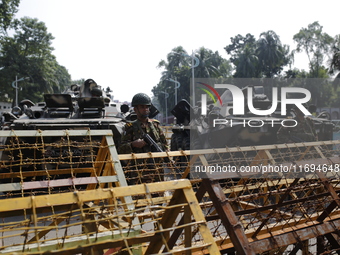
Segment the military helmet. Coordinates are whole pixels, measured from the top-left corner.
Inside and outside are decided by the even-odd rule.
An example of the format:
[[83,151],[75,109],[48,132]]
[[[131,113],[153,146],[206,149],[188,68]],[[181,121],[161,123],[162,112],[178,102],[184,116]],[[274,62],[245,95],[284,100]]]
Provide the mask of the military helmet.
[[138,105],[147,105],[151,106],[151,99],[147,94],[143,93],[138,93],[133,97],[131,105],[134,107]]

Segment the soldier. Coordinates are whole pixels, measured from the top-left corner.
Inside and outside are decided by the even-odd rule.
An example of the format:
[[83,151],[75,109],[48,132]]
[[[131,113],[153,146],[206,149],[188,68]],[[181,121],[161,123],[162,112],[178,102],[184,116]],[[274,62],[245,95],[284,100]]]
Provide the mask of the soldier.
[[[149,118],[151,104],[151,100],[149,96],[143,93],[138,93],[133,97],[132,102],[137,119],[126,124],[124,134],[122,135],[121,142],[118,148],[118,153],[124,154],[135,153],[144,153],[154,151],[150,144],[149,144],[142,138],[146,133],[154,140],[163,151],[167,151],[169,150],[166,138],[160,126],[159,121]],[[155,163],[159,163],[159,159],[151,159],[143,160],[141,159],[126,165],[125,170],[125,175],[130,186],[138,183],[153,182],[155,178],[159,178],[163,171],[160,167],[156,167]]]
[[318,139],[315,129],[314,123],[310,116],[304,116],[303,112],[297,107],[295,106],[293,109],[296,115],[294,119],[296,120],[297,124],[295,127],[281,127],[278,131],[277,135],[279,144],[280,143],[289,143],[304,142],[308,142],[317,141]]
[[118,149],[118,152],[127,154],[132,153],[143,153],[152,151],[151,147],[143,138],[144,134],[149,134],[154,141],[165,151],[169,151],[168,145],[164,134],[161,128],[158,120],[151,119],[147,116],[149,116],[151,104],[151,100],[149,96],[143,93],[138,93],[133,97],[132,101],[132,105],[137,116],[137,120],[130,122],[125,125],[125,130],[121,140],[121,143]]

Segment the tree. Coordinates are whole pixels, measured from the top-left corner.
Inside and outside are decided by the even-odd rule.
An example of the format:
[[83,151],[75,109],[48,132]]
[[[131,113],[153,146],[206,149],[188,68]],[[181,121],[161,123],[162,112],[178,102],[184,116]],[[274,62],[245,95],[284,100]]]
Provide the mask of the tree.
[[2,35],[6,35],[7,33],[7,29],[11,26],[14,15],[18,10],[18,5],[19,7],[20,0],[0,0],[0,28],[1,26],[0,34]]
[[260,74],[258,66],[259,64],[258,58],[256,55],[253,47],[249,45],[245,45],[245,47],[242,52],[239,53],[237,58],[235,58],[234,63],[236,66],[236,71],[234,75],[234,77],[239,78],[258,78]]
[[278,35],[274,31],[270,30],[260,34],[260,37],[257,41],[254,36],[248,33],[245,37],[240,35],[231,38],[231,43],[224,48],[230,56],[230,62],[235,65],[235,70],[234,77],[241,78],[257,78],[266,77],[270,78],[280,74],[283,69],[283,67],[289,64],[293,61],[293,56],[294,52],[290,52],[288,45],[282,45]]
[[283,78],[287,79],[296,78],[306,78],[308,77],[308,73],[304,70],[300,70],[297,68],[293,68],[295,69],[290,69],[284,72],[285,73],[283,77]]
[[159,61],[158,68],[163,68],[162,75],[160,81],[157,85],[153,87],[152,91],[154,95],[160,103],[160,110],[165,111],[165,103],[163,91],[169,93],[168,103],[168,111],[174,107],[175,98],[175,85],[170,79],[178,81],[181,85],[177,92],[178,99],[188,99],[190,94],[190,86],[189,88],[191,72],[190,65],[190,58],[185,56],[189,54],[183,49],[182,45],[177,47],[173,48],[171,52],[167,55],[167,59]]
[[329,62],[329,74],[334,75],[335,75],[335,80],[334,78],[333,84],[336,90],[339,87],[340,83],[340,35],[336,35],[334,39],[334,42],[332,48],[332,56]]
[[232,77],[233,67],[229,60],[225,59],[226,58],[223,58],[221,63],[220,64],[218,68],[220,73],[220,77],[223,78],[228,78]]
[[[152,91],[156,97],[161,102],[160,106],[164,111],[165,107],[164,92],[169,93],[168,103],[167,107],[169,111],[175,106],[175,84],[168,79],[176,80],[180,83],[180,87],[177,92],[178,96],[178,100],[185,99],[189,101],[190,97],[190,80],[192,77],[192,61],[191,54],[189,54],[184,50],[182,46],[178,46],[169,53],[166,60],[161,60],[158,65],[159,68],[163,68],[162,76],[158,85],[154,87]],[[217,78],[222,77],[227,77],[231,75],[232,68],[229,61],[221,57],[217,51],[213,52],[212,50],[202,47],[194,52],[194,56],[199,60],[199,65],[194,68],[194,74],[196,78],[208,78],[213,77]]]
[[311,78],[317,78],[319,74],[319,70],[322,66],[324,61],[324,56],[328,54],[333,41],[333,38],[326,33],[322,32],[323,27],[317,22],[313,22],[315,23],[309,24],[307,28],[302,28],[298,33],[293,36],[294,41],[297,42],[296,52],[300,52],[305,51],[307,55],[309,62],[310,70],[310,74]]
[[42,100],[43,93],[61,92],[66,85],[70,83],[70,76],[65,67],[60,66],[57,62],[55,57],[52,53],[53,49],[52,44],[53,37],[51,33],[48,33],[44,22],[40,22],[36,19],[25,17],[15,22],[16,23],[13,37],[5,36],[1,39],[0,66],[3,67],[1,71],[1,83],[0,85],[1,91],[6,91],[14,99],[14,90],[9,85],[14,81],[16,76],[21,77],[30,77],[30,81],[21,83],[22,91],[19,95],[19,101],[23,99],[23,95],[34,101]]
[[183,66],[188,66],[189,64],[188,58],[184,56],[189,54],[184,50],[182,46],[178,46],[173,49],[172,50],[167,56],[167,60],[161,60],[158,65],[157,67],[159,68],[163,68],[164,70],[162,74],[161,80],[166,80],[170,78],[175,78],[174,75],[177,70]]
[[213,52],[212,50],[201,47],[195,53],[195,58],[196,56],[199,60],[199,64],[194,70],[195,77],[202,78],[210,78],[229,77],[231,76],[232,68],[232,67],[229,61],[221,57],[218,51]]
[[234,37],[231,37],[231,43],[224,48],[230,56],[229,60],[235,67],[235,72],[234,77],[257,77],[257,70],[258,60],[255,54],[256,44],[256,40],[254,36],[248,33],[245,37],[239,34]]
[[270,30],[269,31],[261,33],[259,38],[256,43],[256,54],[258,58],[259,62],[259,67],[263,75],[268,78],[271,78],[279,74],[283,69],[283,67],[289,63],[289,47],[286,45],[282,45],[278,35],[274,31]]
[[61,93],[67,89],[70,85],[71,81],[71,77],[66,68],[65,67],[58,64],[57,65],[54,76],[55,78],[53,89],[53,92],[56,93]]
[[244,50],[246,48],[250,49],[255,50],[256,44],[255,46],[256,41],[254,36],[248,33],[245,37],[239,34],[237,36],[229,38],[231,39],[231,44],[227,45],[224,49],[226,50],[229,55],[231,55],[230,60],[234,65],[235,63],[235,62],[239,57],[239,56]]

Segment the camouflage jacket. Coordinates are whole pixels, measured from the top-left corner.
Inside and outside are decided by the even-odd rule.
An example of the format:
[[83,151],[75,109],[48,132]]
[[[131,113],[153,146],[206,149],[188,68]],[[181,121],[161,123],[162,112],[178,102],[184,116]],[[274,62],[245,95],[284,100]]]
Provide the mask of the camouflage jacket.
[[147,126],[138,120],[133,121],[126,124],[124,128],[124,132],[121,139],[121,142],[118,149],[118,153],[122,154],[137,153],[143,153],[152,151],[151,145],[147,145],[142,148],[136,148],[131,146],[131,142],[137,139],[143,139],[143,134],[149,134],[158,145],[166,152],[169,148],[166,138],[160,126],[159,121],[152,119],[148,119]]
[[294,127],[281,127],[278,132],[277,135],[279,144],[280,143],[291,143],[304,142],[308,142],[317,141],[317,136],[313,120],[309,117],[307,117],[302,120],[303,121],[295,119],[297,121],[297,125]]

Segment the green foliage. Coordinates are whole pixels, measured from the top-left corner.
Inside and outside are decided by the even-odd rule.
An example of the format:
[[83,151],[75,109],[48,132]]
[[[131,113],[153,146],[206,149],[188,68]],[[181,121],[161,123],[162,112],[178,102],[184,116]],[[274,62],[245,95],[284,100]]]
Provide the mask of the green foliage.
[[[335,105],[338,100],[339,93],[336,93],[340,83],[340,79],[335,79],[333,82],[329,81],[329,74],[335,74],[337,78],[340,78],[340,35],[333,38],[322,31],[322,27],[318,22],[314,22],[306,28],[302,28],[293,38],[297,45],[296,49],[291,51],[288,45],[282,44],[277,34],[273,31],[262,32],[258,40],[252,35],[248,33],[245,37],[240,35],[231,38],[231,43],[224,48],[230,56],[230,61],[235,67],[235,71],[233,75],[236,78],[261,78],[265,77],[272,78],[277,77],[285,80],[293,78],[298,78],[298,84],[291,83],[287,83],[287,86],[297,86],[304,87],[311,91],[312,95],[312,102],[320,107]],[[302,52],[306,52],[309,60],[309,70],[299,70],[298,68],[290,69],[282,73],[284,67],[289,66],[293,63],[295,52]],[[325,58],[330,55],[333,56],[329,62],[329,70],[324,66]],[[314,80],[310,78],[323,78]]]
[[57,64],[57,68],[55,74],[55,84],[53,88],[53,92],[57,93],[61,93],[66,90],[69,86],[71,82],[71,77],[67,70],[64,66],[59,66],[61,65]]
[[245,48],[249,48],[251,52],[255,50],[255,44],[256,40],[254,36],[248,33],[245,37],[239,34],[237,36],[229,38],[231,39],[231,44],[227,45],[224,49],[226,50],[229,55],[231,55],[230,59],[231,63],[235,64],[235,62],[239,57],[239,55],[243,52]]
[[0,28],[1,26],[0,34],[3,35],[7,33],[7,29],[11,26],[14,15],[18,10],[18,5],[19,7],[20,0],[0,0]]
[[328,79],[318,78],[307,78],[309,79],[304,79],[306,80],[305,85],[300,87],[304,87],[307,89],[311,92],[312,96],[310,103],[311,103],[319,107],[327,107],[331,106],[331,104],[330,97],[331,99],[333,92],[334,94],[333,89],[331,83]]
[[278,35],[274,31],[270,30],[260,34],[260,37],[257,41],[254,36],[248,33],[245,37],[238,35],[231,38],[231,43],[224,48],[230,56],[230,61],[236,66],[236,70],[233,77],[242,78],[257,78],[266,77],[271,78],[280,74],[284,66],[285,66],[292,62],[293,54],[289,52],[289,47],[286,45],[282,45]]
[[1,39],[0,57],[1,75],[0,91],[4,91],[0,96],[0,100],[4,100],[4,94],[7,93],[12,100],[15,96],[15,91],[11,85],[15,78],[29,77],[30,80],[21,81],[19,85],[20,89],[19,96],[19,101],[26,98],[35,102],[42,101],[44,93],[49,93],[60,92],[64,90],[66,86],[70,84],[70,76],[66,68],[58,64],[55,57],[52,53],[53,49],[52,44],[53,37],[51,33],[48,33],[45,23],[28,17],[24,17],[14,22],[14,33],[12,37],[4,35]]
[[244,77],[242,78],[258,77],[258,60],[255,54],[256,47],[255,46],[256,40],[254,36],[248,33],[245,37],[239,34],[235,37],[231,37],[231,43],[224,48],[230,56],[230,62],[236,67],[234,77]]
[[309,62],[310,72],[310,76],[314,78],[319,78],[319,70],[322,66],[324,61],[324,57],[328,54],[334,39],[326,33],[322,32],[323,27],[316,21],[315,23],[309,24],[307,28],[302,28],[298,33],[293,36],[294,41],[297,43],[296,51],[299,52],[305,51],[307,55]]
[[241,53],[240,52],[237,59],[235,59],[234,63],[236,66],[236,71],[234,75],[235,78],[256,78],[260,76],[259,67],[259,60],[255,53],[255,51],[253,47],[249,45],[245,45],[245,47]]
[[289,54],[289,47],[282,45],[278,35],[274,31],[270,31],[264,32],[260,34],[260,37],[256,43],[256,54],[259,60],[259,67],[262,73],[266,77],[271,78],[280,74],[283,69],[289,62],[290,57]]
[[[158,68],[163,68],[162,76],[159,83],[151,90],[160,103],[159,110],[165,111],[165,103],[164,92],[168,93],[167,106],[169,112],[175,105],[175,83],[169,79],[175,80],[181,84],[177,92],[177,96],[179,102],[182,99],[190,100],[190,90],[192,74],[192,55],[199,60],[199,64],[194,69],[194,77],[206,78],[213,77],[215,78],[231,76],[232,67],[229,61],[221,57],[217,51],[213,52],[212,50],[201,47],[192,54],[187,53],[182,46],[177,46],[167,55],[167,59],[159,61]],[[194,60],[194,65],[196,64],[196,60]]]
[[330,98],[329,102],[329,106],[332,107],[339,107],[340,103],[340,97],[337,95],[340,95],[340,86],[339,86],[335,88],[333,86],[333,92]]
[[[311,102],[320,107],[331,106],[338,102],[337,84],[340,84],[340,79],[336,79],[334,82],[329,81],[329,71],[324,65],[324,56],[329,55],[331,47],[333,50],[333,60],[329,63],[330,69],[334,74],[340,70],[339,50],[340,48],[340,36],[333,38],[322,32],[322,28],[316,21],[305,29],[301,29],[299,33],[294,36],[294,40],[299,44],[296,49],[290,50],[289,46],[281,43],[279,36],[273,31],[269,31],[261,33],[258,39],[249,33],[245,36],[239,35],[231,38],[231,43],[224,48],[230,56],[229,60],[221,58],[218,53],[203,47],[197,50],[194,55],[200,60],[200,64],[194,69],[195,78],[272,78],[283,80],[282,86],[297,86],[304,87],[311,91],[313,96]],[[163,68],[164,70],[159,84],[153,88],[153,92],[160,102],[160,108],[164,110],[165,106],[164,94],[161,91],[169,93],[168,104],[168,110],[172,109],[175,101],[174,84],[167,79],[176,79],[181,83],[181,87],[178,93],[178,100],[183,99],[189,100],[190,96],[190,78],[192,77],[191,58],[185,50],[180,46],[175,48],[167,55],[167,59],[160,61],[158,67]],[[294,53],[306,51],[310,60],[310,70],[289,69],[283,73],[283,67],[290,67],[294,60]],[[291,82],[291,78],[295,78],[299,83]],[[310,78],[322,78],[314,80]]]

